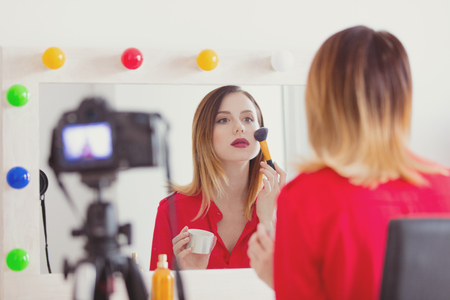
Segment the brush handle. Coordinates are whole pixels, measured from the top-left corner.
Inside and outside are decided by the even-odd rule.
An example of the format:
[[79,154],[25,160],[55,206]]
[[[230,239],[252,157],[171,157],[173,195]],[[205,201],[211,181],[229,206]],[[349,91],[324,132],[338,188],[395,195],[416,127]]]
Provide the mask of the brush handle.
[[275,170],[276,170],[272,161],[272,159],[268,160],[265,162],[270,166]]

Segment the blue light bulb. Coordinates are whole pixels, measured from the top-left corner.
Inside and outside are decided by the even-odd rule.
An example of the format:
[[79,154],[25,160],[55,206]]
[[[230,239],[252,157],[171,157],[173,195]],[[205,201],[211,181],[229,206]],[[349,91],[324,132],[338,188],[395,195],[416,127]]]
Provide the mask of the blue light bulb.
[[21,167],[13,167],[7,174],[7,181],[10,186],[16,189],[20,189],[23,188],[28,185],[28,184],[30,180],[30,176],[27,170]]

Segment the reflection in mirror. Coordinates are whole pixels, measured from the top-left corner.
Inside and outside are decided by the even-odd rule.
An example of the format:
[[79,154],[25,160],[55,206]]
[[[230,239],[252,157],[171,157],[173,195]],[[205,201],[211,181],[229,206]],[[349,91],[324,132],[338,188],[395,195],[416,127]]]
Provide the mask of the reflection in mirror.
[[[207,85],[133,85],[91,84],[40,84],[39,100],[40,120],[40,169],[46,173],[49,179],[49,187],[46,194],[48,240],[50,261],[53,273],[62,273],[64,257],[72,263],[85,256],[83,247],[86,241],[83,237],[71,237],[71,231],[80,227],[83,221],[72,211],[56,182],[53,174],[47,163],[50,152],[51,132],[64,111],[75,110],[83,98],[91,96],[102,96],[118,111],[139,111],[160,113],[170,124],[169,143],[172,179],[175,183],[183,185],[191,183],[193,171],[191,143],[192,135],[191,129],[193,117],[198,104],[205,95],[219,86]],[[152,238],[158,204],[167,194],[164,168],[137,168],[119,172],[116,182],[105,191],[104,198],[116,205],[120,224],[132,223],[132,245],[121,247],[122,254],[129,256],[133,253],[138,253],[140,264],[145,270],[149,270]],[[298,90],[277,86],[241,86],[256,99],[263,113],[265,125],[270,130],[267,140],[273,160],[286,170],[286,160],[291,156],[286,150],[286,125],[290,135],[298,134],[292,127],[302,127],[303,123],[299,125],[297,118],[299,114],[286,113],[283,109],[286,102],[298,97]],[[84,215],[88,204],[95,199],[94,192],[82,184],[79,174],[62,174],[62,180],[79,210]],[[45,251],[41,248],[41,273],[47,273]],[[41,229],[41,245],[44,245],[43,231]],[[285,124],[286,120],[290,120],[291,124]],[[288,143],[295,142],[291,138]]]

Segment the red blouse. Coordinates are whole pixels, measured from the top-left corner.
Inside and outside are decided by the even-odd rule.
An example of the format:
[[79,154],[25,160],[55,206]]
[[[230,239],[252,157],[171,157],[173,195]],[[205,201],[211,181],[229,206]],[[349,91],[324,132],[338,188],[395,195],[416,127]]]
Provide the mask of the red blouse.
[[301,174],[283,189],[278,199],[277,223],[274,265],[274,286],[277,299],[379,299],[389,219],[407,216],[441,216],[450,211],[450,178],[442,175],[424,175],[430,185],[418,187],[403,180],[390,181],[373,189],[352,185],[347,178],[342,177],[331,169],[327,168],[310,174]]
[[202,194],[195,196],[187,196],[183,194],[176,193],[173,198],[177,213],[177,228],[172,228],[169,222],[170,213],[168,198],[163,199],[159,205],[155,223],[152,246],[150,270],[155,270],[159,254],[167,254],[170,269],[174,269],[173,262],[174,257],[172,239],[179,234],[183,227],[187,225],[189,229],[200,229],[212,232],[217,238],[217,242],[211,253],[207,269],[232,268],[250,268],[249,259],[247,255],[248,243],[251,236],[256,230],[256,226],[259,221],[254,208],[252,220],[248,221],[244,229],[231,253],[230,254],[217,231],[217,224],[222,218],[222,213],[212,200],[209,209],[205,216],[201,217],[194,221],[192,221],[198,213],[201,205],[202,198]]

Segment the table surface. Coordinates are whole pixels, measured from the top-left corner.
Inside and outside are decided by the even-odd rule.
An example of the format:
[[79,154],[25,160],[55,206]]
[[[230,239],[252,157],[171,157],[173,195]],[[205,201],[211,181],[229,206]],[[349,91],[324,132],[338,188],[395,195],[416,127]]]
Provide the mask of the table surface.
[[[273,300],[275,297],[273,290],[260,280],[253,269],[223,269],[219,270],[191,270],[181,271],[181,276],[185,293],[185,299],[189,300],[192,299],[198,300],[207,299],[223,300],[227,299],[266,300]],[[4,299],[40,299],[51,300],[72,299],[73,280],[73,276],[69,276],[68,280],[65,281],[62,274],[45,274],[41,275],[33,274],[21,274],[10,272],[4,274],[5,283],[9,286]],[[110,300],[128,299],[128,297],[125,285],[121,277],[115,277],[115,292],[110,296]],[[142,274],[148,290],[150,294],[153,272],[145,270]],[[177,295],[175,290],[175,299],[178,299]]]

